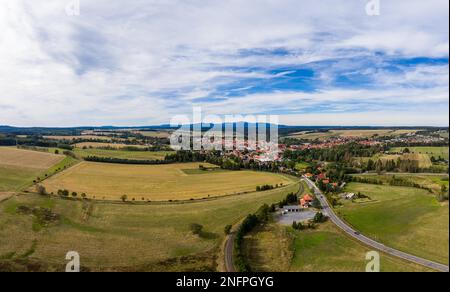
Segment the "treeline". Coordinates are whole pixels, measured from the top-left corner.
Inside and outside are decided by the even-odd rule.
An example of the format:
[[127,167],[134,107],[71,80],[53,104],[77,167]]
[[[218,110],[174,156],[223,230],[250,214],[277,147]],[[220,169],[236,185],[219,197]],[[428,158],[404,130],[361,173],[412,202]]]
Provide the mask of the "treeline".
[[297,173],[292,168],[291,161],[276,162],[274,161],[261,163],[252,159],[245,161],[239,157],[232,155],[228,156],[222,155],[222,151],[210,151],[206,152],[181,150],[169,155],[165,156],[166,161],[182,163],[187,162],[204,162],[216,165],[223,169],[232,170],[238,170],[245,169],[259,171],[280,172],[280,169],[284,169],[284,173],[295,175]]
[[145,165],[157,165],[173,163],[171,161],[161,160],[137,160],[120,158],[104,157],[92,156],[88,156],[84,158],[84,160],[92,162],[108,163],[121,164]]

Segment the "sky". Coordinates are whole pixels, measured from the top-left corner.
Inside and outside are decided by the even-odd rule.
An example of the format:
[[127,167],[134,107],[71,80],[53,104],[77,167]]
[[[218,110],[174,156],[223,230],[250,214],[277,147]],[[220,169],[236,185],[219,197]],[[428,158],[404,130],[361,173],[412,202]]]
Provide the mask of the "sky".
[[169,123],[172,117],[180,115],[192,116],[193,107],[201,107],[203,115],[278,115],[281,124],[305,126],[317,125],[356,126],[449,126],[449,2],[445,0],[380,0],[379,13],[367,13],[367,5],[377,0],[161,0],[0,0],[0,125],[29,126],[137,126]]

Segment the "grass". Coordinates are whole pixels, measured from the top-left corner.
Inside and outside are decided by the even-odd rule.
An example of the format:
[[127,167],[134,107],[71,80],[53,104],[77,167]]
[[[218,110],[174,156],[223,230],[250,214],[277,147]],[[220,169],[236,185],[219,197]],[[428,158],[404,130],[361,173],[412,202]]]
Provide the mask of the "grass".
[[[263,172],[245,171],[227,172],[213,171],[201,175],[195,174],[187,174],[186,169],[199,170],[199,163],[159,165],[133,165],[83,162],[46,180],[43,184],[49,192],[57,193],[58,189],[65,189],[79,193],[86,193],[89,198],[113,200],[120,200],[122,195],[127,195],[128,200],[147,201],[187,200],[238,194],[248,192],[254,192],[258,185],[268,184],[272,185],[279,184],[287,185],[293,183],[291,179],[281,175]],[[206,168],[213,166],[205,164]]]
[[[264,203],[275,203],[285,197],[287,193],[296,191],[299,184],[294,184],[286,188],[238,196],[226,197],[215,200],[181,204],[142,205],[101,203],[95,203],[88,221],[84,219],[83,202],[44,197],[34,195],[16,196],[0,204],[0,255],[25,254],[34,240],[37,240],[31,259],[42,264],[63,269],[66,263],[65,254],[70,250],[79,251],[83,267],[95,271],[208,271],[216,269],[216,256],[224,237],[223,228],[229,224],[235,224],[247,215],[254,212]],[[63,217],[60,223],[37,232],[32,229],[33,221],[32,217],[16,213],[15,209],[20,205],[35,206],[45,205],[52,207],[52,211]],[[193,236],[189,228],[190,223],[203,224],[206,237]]]
[[323,141],[332,138],[336,138],[340,137],[347,138],[371,138],[377,136],[390,136],[395,137],[406,134],[413,133],[417,132],[417,130],[403,130],[381,129],[377,129],[373,130],[331,130],[327,132],[304,132],[296,133],[289,136],[300,139],[315,140],[319,140]]
[[303,171],[312,165],[308,164],[310,163],[305,162],[297,162],[295,166],[295,169],[299,171]]
[[375,156],[371,157],[364,157],[354,158],[362,162],[366,162],[370,159],[376,162],[376,161],[380,160],[385,163],[390,160],[397,162],[398,159],[405,160],[418,161],[420,169],[421,168],[429,168],[433,166],[433,164],[430,159],[430,156],[426,154],[414,153],[411,153],[407,154],[376,154]]
[[[320,226],[318,230],[302,231],[297,231],[291,230],[290,234],[293,238],[293,246],[294,252],[291,265],[289,271],[311,272],[323,271],[330,272],[364,272],[367,262],[365,258],[367,252],[372,250],[342,234],[332,223],[327,223]],[[380,254],[380,268],[382,272],[413,272],[428,271],[430,270],[417,265],[405,262],[401,260],[384,254]]]
[[[411,153],[416,154],[426,155],[430,157],[430,158],[434,156],[436,159],[440,157],[447,160],[449,159],[449,148],[447,147],[408,147]],[[392,148],[391,147],[390,152],[397,153],[402,153],[405,148],[396,147],[398,148]]]
[[81,158],[84,158],[88,156],[107,157],[124,159],[147,160],[164,160],[166,155],[173,152],[163,151],[154,152],[152,151],[136,151],[116,150],[92,149],[85,149],[77,148],[73,150],[77,156]]
[[346,192],[360,192],[371,197],[372,202],[364,204],[356,204],[345,200],[343,207],[336,209],[339,214],[349,223],[364,234],[391,247],[428,259],[442,263],[448,264],[449,248],[449,214],[448,203],[444,204],[438,203],[434,196],[425,191],[420,189],[382,185],[375,185],[352,183],[346,187]]
[[441,191],[441,187],[444,186],[449,187],[449,178],[447,174],[440,175],[436,174],[436,175],[412,174],[397,174],[393,175],[356,175],[359,177],[378,180],[382,181],[387,184],[394,177],[403,179],[411,182],[416,183],[424,187],[432,189],[434,193],[438,193]]
[[[340,232],[332,223],[320,224],[317,230],[298,231],[272,223],[263,227],[259,227],[246,237],[243,245],[244,253],[253,271],[262,272],[364,272],[367,262],[364,255],[371,250]],[[381,260],[380,267],[382,272],[410,272],[429,271],[427,269],[381,253]]]
[[74,145],[75,147],[80,148],[94,148],[94,149],[98,148],[102,148],[109,147],[118,149],[127,147],[144,148],[148,147],[149,146],[137,145],[132,145],[121,143],[112,143],[94,142],[81,142],[83,143],[78,143]]

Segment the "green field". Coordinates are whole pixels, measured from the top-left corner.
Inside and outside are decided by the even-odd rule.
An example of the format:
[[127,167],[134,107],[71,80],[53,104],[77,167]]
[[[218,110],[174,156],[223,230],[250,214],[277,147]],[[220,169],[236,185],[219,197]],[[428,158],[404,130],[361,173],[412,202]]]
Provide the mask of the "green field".
[[124,159],[145,160],[164,160],[165,156],[174,152],[162,151],[155,152],[151,151],[135,151],[117,150],[93,149],[88,148],[88,149],[77,148],[73,150],[77,156],[81,158],[84,158],[88,156],[107,157]]
[[[89,198],[112,200],[120,200],[123,194],[128,196],[128,200],[149,201],[187,200],[238,194],[255,191],[257,186],[266,184],[273,185],[280,184],[287,185],[293,182],[291,178],[284,176],[265,172],[243,171],[204,171],[201,175],[196,172],[189,175],[189,170],[199,170],[199,163],[172,164],[166,165],[135,165],[82,162],[77,165],[65,171],[54,176],[43,183],[47,190],[56,194],[59,189],[67,189],[71,192],[86,193]],[[212,165],[202,164],[206,167],[215,167]]]
[[[298,191],[298,184],[294,184],[286,188],[237,196],[226,197],[215,200],[181,204],[155,204],[146,205],[101,203],[93,201],[84,202],[42,197],[35,195],[27,195],[14,197],[0,204],[0,270],[24,270],[28,269],[49,270],[63,270],[67,262],[64,257],[68,251],[74,250],[80,253],[82,266],[86,269],[97,271],[206,271],[216,270],[216,263],[221,244],[224,238],[223,228],[228,224],[235,224],[247,215],[254,212],[264,203],[275,203],[285,197],[287,193]],[[16,209],[20,206],[42,206],[61,216],[60,221],[45,227],[33,216],[19,214]],[[204,231],[200,237],[192,234],[189,229],[191,222],[204,225]]]
[[448,265],[449,247],[449,212],[448,203],[440,203],[436,200],[435,196],[424,190],[413,188],[351,183],[346,187],[345,192],[360,192],[371,197],[371,203],[356,203],[343,200],[343,206],[335,209],[346,221],[364,234],[391,247],[428,259],[443,263]]
[[[429,156],[430,158],[434,156],[436,159],[440,157],[447,160],[449,159],[449,148],[447,147],[408,147],[411,153],[416,154],[423,154]],[[405,148],[396,147],[398,148],[392,148],[391,147],[390,152],[397,153],[402,153]]]
[[390,174],[388,175],[355,175],[358,177],[369,179],[374,179],[382,182],[388,184],[394,177],[398,178],[414,183],[418,184],[424,187],[429,188],[435,193],[439,193],[443,185],[449,188],[449,178],[447,174],[438,175],[440,174],[433,175],[423,174]]
[[56,168],[63,166],[67,163],[67,158],[65,156],[35,151],[22,150],[9,147],[0,147],[0,192],[15,192],[23,189],[32,184],[33,181],[38,177],[44,178],[45,174],[49,175],[56,170]]
[[[298,231],[275,224],[271,224],[259,228],[246,237],[244,247],[246,257],[253,271],[266,272],[272,271],[285,272],[364,272],[367,263],[365,256],[370,249],[344,235],[331,223],[320,224],[317,230]],[[408,263],[381,253],[381,260],[380,267],[382,272],[417,272],[429,270],[420,266]]]

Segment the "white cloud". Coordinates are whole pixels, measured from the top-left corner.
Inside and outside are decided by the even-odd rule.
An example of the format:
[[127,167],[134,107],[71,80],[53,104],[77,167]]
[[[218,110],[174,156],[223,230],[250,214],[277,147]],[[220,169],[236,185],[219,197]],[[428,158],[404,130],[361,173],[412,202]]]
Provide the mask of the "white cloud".
[[[245,72],[229,68],[255,67],[273,69],[339,58],[358,58],[362,60],[378,51],[394,57],[448,57],[448,0],[382,1],[381,17],[370,17],[365,14],[365,0],[322,1],[277,0],[219,1],[132,0],[128,1],[81,0],[81,16],[71,18],[65,14],[65,7],[71,0],[2,0],[0,4],[0,123],[27,126],[124,125],[166,123],[172,115],[189,112],[193,101],[217,92],[218,87],[249,78],[274,78],[265,72],[256,70]],[[357,97],[360,104],[389,106],[391,99],[419,105],[431,100],[448,105],[448,100],[442,100],[442,95],[448,91],[448,67],[421,66],[398,74],[367,69],[377,84],[386,86],[385,91],[362,89],[321,88],[316,94],[289,92],[254,94],[213,103],[199,104],[216,114],[266,112],[273,110],[301,110],[307,107],[332,105],[330,111],[352,109],[351,102]],[[323,68],[318,72],[322,81],[333,80],[341,69],[351,68],[352,62],[343,60],[337,67]],[[252,51],[284,48],[292,52],[286,55],[256,54]],[[380,115],[369,111],[364,116],[367,123],[378,123]],[[409,84],[429,85],[426,89],[405,88]],[[406,115],[391,116],[393,122]],[[355,115],[343,113],[339,115],[350,117]],[[249,87],[241,83],[239,88]]]

